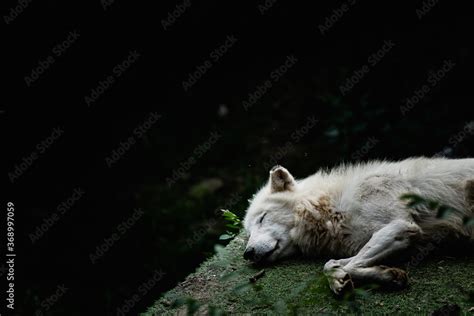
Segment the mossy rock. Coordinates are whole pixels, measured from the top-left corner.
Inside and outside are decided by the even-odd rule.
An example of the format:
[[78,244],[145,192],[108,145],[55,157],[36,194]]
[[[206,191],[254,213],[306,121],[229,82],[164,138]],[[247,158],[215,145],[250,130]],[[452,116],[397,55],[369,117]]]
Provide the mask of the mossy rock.
[[388,292],[377,289],[358,289],[349,297],[342,299],[333,296],[322,273],[323,260],[292,259],[264,268],[264,273],[254,282],[248,281],[262,270],[252,266],[241,257],[245,246],[245,238],[240,234],[225,248],[218,250],[217,254],[205,262],[184,281],[168,292],[143,314],[147,316],[156,315],[188,315],[194,313],[198,315],[251,314],[313,315],[318,314],[326,315],[351,313],[376,315],[381,314],[429,314],[444,306],[445,310],[453,312],[459,307],[462,314],[474,314],[474,259],[472,255],[460,258],[446,257],[435,257],[424,260],[417,266],[409,270],[410,286],[405,290]]

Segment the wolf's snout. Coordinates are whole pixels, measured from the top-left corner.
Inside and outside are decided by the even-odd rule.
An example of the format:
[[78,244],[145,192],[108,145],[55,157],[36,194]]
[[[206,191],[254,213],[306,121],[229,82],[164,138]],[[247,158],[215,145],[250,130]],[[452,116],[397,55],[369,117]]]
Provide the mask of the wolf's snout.
[[255,249],[252,247],[247,248],[244,252],[244,259],[253,261],[255,257]]
[[268,254],[272,253],[270,252],[272,251],[266,252],[256,251],[256,249],[252,247],[249,247],[245,250],[244,255],[244,259],[251,261],[255,263],[259,262],[266,258]]
[[244,259],[249,260],[255,263],[266,261],[279,247],[279,242],[277,241],[275,246],[272,248],[265,247],[259,246],[249,246],[245,249],[244,254]]

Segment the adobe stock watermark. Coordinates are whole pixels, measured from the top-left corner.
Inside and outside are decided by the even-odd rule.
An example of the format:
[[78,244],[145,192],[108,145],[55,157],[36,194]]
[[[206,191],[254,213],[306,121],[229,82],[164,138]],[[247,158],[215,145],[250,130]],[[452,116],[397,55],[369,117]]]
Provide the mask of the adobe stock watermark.
[[395,44],[392,40],[385,40],[381,48],[367,58],[367,63],[363,65],[359,68],[353,71],[352,75],[344,80],[344,82],[339,86],[339,90],[342,95],[343,96],[353,89],[355,85],[357,85],[370,71],[374,67],[392,50]]
[[191,5],[191,0],[185,0],[179,4],[177,4],[173,10],[169,12],[168,13],[166,18],[161,20],[161,24],[163,28],[165,31],[175,23],[186,11]]
[[89,94],[84,97],[84,100],[87,106],[89,107],[101,97],[116,81],[119,78],[135,63],[141,55],[137,50],[132,50],[134,51],[129,51],[129,53],[125,59],[120,62],[120,63],[113,67],[112,73],[107,76],[102,80],[99,81],[96,87],[91,89]]
[[362,158],[381,141],[375,137],[370,137],[364,144],[361,148],[351,154],[351,159],[354,160],[359,160]]
[[29,87],[35,82],[56,62],[59,57],[63,56],[68,49],[75,43],[80,36],[79,30],[73,30],[75,31],[70,31],[64,40],[56,44],[52,49],[50,55],[43,59],[39,60],[36,66],[31,70],[30,74],[24,77],[24,80],[27,87]]
[[219,222],[216,218],[210,218],[210,219],[200,224],[197,227],[193,228],[191,237],[187,238],[185,242],[188,249],[192,248],[195,245],[199,242],[210,232],[214,230],[218,227],[220,223]]
[[428,243],[422,247],[418,249],[419,251],[415,254],[411,256],[407,264],[407,269],[418,266],[432,251],[436,249],[437,245],[441,244],[442,241],[447,237],[450,232],[449,229],[442,228],[438,231],[433,232],[432,241]]
[[310,130],[316,126],[319,121],[313,116],[309,116],[304,125],[300,127],[293,131],[290,135],[290,139],[285,144],[281,146],[272,154],[270,158],[263,163],[264,170],[268,170],[272,167],[280,163],[281,159],[294,150],[294,146],[301,141],[302,138],[308,134]]
[[105,157],[105,161],[106,165],[110,168],[114,164],[120,160],[137,142],[139,140],[151,129],[162,116],[156,112],[151,112],[145,120],[133,130],[132,135],[120,142],[118,146],[112,152],[109,156]]
[[466,139],[473,135],[474,133],[474,121],[471,121],[466,123],[460,131],[450,137],[448,141],[449,145],[439,152],[433,155],[433,157],[443,157],[450,153],[459,145]]
[[33,0],[18,0],[18,2],[15,6],[10,8],[9,13],[8,15],[4,15],[3,17],[5,24],[9,24],[14,21],[17,17],[23,13],[25,9],[29,6],[32,1]]
[[108,10],[115,2],[115,0],[100,0],[101,5],[104,11]]
[[32,165],[35,161],[39,159],[41,155],[42,155],[63,135],[64,131],[62,127],[58,126],[59,127],[54,128],[50,135],[37,144],[32,152],[26,156],[22,157],[21,161],[15,164],[13,170],[8,173],[8,176],[11,183],[13,183],[19,179]]
[[428,76],[426,82],[419,88],[415,90],[412,96],[406,98],[404,104],[400,106],[400,110],[402,115],[406,115],[410,111],[429,93],[437,86],[442,79],[446,77],[449,72],[457,65],[452,59],[446,59],[443,63],[439,69],[435,71],[429,71]]
[[37,316],[49,315],[49,311],[53,308],[52,307],[70,290],[63,284],[57,286],[55,292],[48,297],[42,300],[40,304],[41,308],[36,309],[34,315]]
[[174,184],[181,179],[185,178],[186,174],[197,162],[201,158],[221,139],[222,135],[219,132],[215,131],[210,134],[207,140],[202,143],[195,148],[190,156],[184,161],[180,162],[179,167],[174,169],[171,176],[166,178],[167,186],[170,187]]
[[209,53],[209,58],[200,64],[196,66],[195,70],[187,75],[187,79],[182,81],[182,86],[185,92],[186,92],[197,83],[197,81],[203,77],[226,53],[234,46],[238,39],[233,35],[228,35],[223,43]]
[[152,276],[147,280],[142,283],[137,289],[135,293],[130,298],[125,300],[121,306],[117,308],[116,313],[117,316],[124,316],[132,310],[141,300],[144,297],[161,281],[166,274],[162,269],[155,269]]
[[108,252],[121,238],[123,236],[133,227],[144,214],[143,210],[140,207],[134,210],[132,215],[122,222],[116,226],[115,231],[108,236],[104,238],[102,242],[96,247],[95,252],[89,254],[89,258],[92,264],[94,264]]
[[330,15],[326,17],[323,23],[318,25],[318,28],[321,34],[321,35],[325,35],[329,29],[330,30],[350,9],[350,8],[356,4],[356,0],[348,0],[341,5],[337,8],[333,9],[333,10]]
[[278,0],[263,0],[257,7],[261,15],[264,15],[267,11],[271,9],[277,1]]
[[35,228],[34,232],[30,233],[29,237],[32,244],[36,242],[60,220],[62,216],[66,214],[83,196],[85,193],[84,189],[80,187],[74,189],[72,194],[65,200],[58,205],[55,210],[50,216],[43,218],[42,223]]
[[425,15],[431,11],[433,7],[435,7],[439,0],[424,0],[421,6],[421,7],[416,9],[415,12],[418,18],[419,19],[421,20]]
[[191,248],[204,238],[205,235],[215,228],[218,227],[221,222],[217,219],[220,218],[222,214],[222,209],[230,209],[234,207],[242,198],[240,193],[233,193],[230,198],[226,200],[222,207],[216,208],[213,213],[214,216],[204,223],[197,228],[193,230],[192,236],[186,239],[186,244],[189,249]]
[[450,137],[448,141],[450,145],[454,148],[456,147],[466,139],[474,134],[474,121],[470,121],[464,125],[463,129],[454,135]]
[[262,84],[258,85],[253,91],[249,93],[247,99],[242,102],[242,106],[246,112],[257,103],[273,86],[273,84],[278,82],[298,61],[297,57],[293,55],[289,55],[282,64],[275,69],[271,71],[269,75],[269,79],[266,79]]

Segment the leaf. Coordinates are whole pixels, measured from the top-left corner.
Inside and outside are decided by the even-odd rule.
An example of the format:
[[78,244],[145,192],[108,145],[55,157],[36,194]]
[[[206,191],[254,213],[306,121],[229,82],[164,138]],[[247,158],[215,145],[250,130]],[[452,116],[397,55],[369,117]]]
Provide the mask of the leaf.
[[415,194],[407,193],[408,194],[404,194],[399,198],[402,200],[407,201],[407,206],[413,208],[421,204],[425,204],[427,201],[423,198]]
[[224,220],[227,222],[225,226],[231,231],[226,234],[235,236],[234,232],[236,233],[241,229],[242,225],[242,223],[238,216],[232,212],[231,211],[222,209]]
[[219,238],[219,240],[227,240],[231,239],[235,237],[235,235],[231,235],[226,233],[224,234],[222,234]]
[[176,299],[175,299],[170,306],[172,308],[176,308],[180,307],[185,304],[186,304],[186,302],[187,298],[181,297]]
[[438,208],[439,207],[439,203],[435,201],[428,201],[428,208],[432,210],[434,210]]
[[239,229],[240,227],[240,226],[233,224],[226,224],[226,227],[233,229]]
[[436,217],[439,218],[445,218],[451,213],[457,212],[456,211],[455,209],[445,205],[442,205],[438,208]]

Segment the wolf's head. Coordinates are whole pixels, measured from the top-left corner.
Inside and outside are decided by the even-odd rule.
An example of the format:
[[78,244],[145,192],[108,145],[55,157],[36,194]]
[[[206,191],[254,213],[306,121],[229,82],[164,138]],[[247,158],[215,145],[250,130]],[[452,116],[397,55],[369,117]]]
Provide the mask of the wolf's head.
[[295,252],[297,248],[292,241],[290,232],[295,227],[294,209],[296,201],[295,196],[298,184],[288,170],[280,166],[275,166],[270,171],[270,176],[268,182],[253,198],[247,211],[244,221],[244,226],[249,238],[244,254],[244,258],[256,262],[270,262],[280,258],[289,256]]

